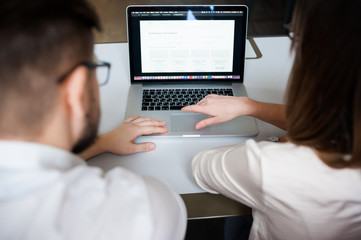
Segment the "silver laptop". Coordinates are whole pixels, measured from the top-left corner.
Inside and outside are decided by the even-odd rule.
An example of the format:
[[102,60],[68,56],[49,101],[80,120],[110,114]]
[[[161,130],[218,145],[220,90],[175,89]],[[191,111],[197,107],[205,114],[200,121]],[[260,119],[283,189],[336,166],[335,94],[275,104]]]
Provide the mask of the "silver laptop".
[[197,113],[183,112],[179,110],[184,106],[195,104],[205,96],[209,94],[214,94],[234,96],[247,96],[246,90],[243,84],[248,8],[244,5],[204,6],[183,6],[128,6],[127,11],[127,21],[131,84],[128,97],[126,112],[126,117],[135,115],[159,119],[167,121],[168,132],[157,136],[209,137],[220,136],[253,136],[259,134],[254,117],[242,116],[228,122],[210,126],[200,130],[195,129],[196,123],[209,116]]

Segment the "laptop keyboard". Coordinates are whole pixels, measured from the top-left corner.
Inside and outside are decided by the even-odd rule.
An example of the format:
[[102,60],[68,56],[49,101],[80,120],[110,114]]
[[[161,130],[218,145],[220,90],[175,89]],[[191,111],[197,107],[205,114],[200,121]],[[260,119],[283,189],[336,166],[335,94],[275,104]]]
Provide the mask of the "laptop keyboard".
[[216,88],[212,89],[143,89],[142,106],[142,111],[157,111],[180,110],[182,107],[195,104],[205,97],[206,95],[213,94],[229,96],[233,96],[233,92],[231,88]]

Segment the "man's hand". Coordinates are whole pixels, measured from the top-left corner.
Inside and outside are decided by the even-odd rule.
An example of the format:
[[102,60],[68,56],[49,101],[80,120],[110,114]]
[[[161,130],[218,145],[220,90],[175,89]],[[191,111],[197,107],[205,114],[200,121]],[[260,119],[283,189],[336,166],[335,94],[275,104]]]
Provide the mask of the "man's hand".
[[127,155],[139,152],[145,152],[154,150],[156,148],[155,144],[150,142],[135,144],[135,139],[140,136],[167,132],[168,130],[165,126],[167,122],[154,119],[134,116],[127,119],[123,122],[115,129],[99,136],[97,140],[93,145],[79,155],[83,158],[86,159],[105,152],[109,152],[120,155]]

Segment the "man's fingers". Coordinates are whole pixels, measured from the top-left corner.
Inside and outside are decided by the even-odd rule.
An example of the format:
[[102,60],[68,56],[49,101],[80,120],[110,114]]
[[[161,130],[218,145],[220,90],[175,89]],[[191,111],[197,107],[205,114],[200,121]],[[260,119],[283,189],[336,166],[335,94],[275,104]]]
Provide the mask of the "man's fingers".
[[135,123],[139,123],[147,121],[158,122],[159,122],[159,120],[150,118],[140,117],[135,118],[132,122]]
[[138,129],[137,135],[139,136],[143,135],[147,135],[160,133],[164,133],[168,131],[168,128],[161,126],[145,126],[143,127]]
[[130,122],[140,117],[137,116],[132,116],[124,120],[124,122]]
[[123,122],[130,122],[139,126],[145,126],[149,125],[160,126],[165,126],[166,124],[166,122],[165,121],[161,121],[157,119],[141,117],[137,116],[133,116],[128,118]]
[[152,119],[146,119],[148,120],[144,120],[137,123],[137,125],[142,127],[147,126],[165,126],[166,124],[166,122],[165,121],[161,121]]
[[142,143],[134,144],[133,147],[133,151],[134,153],[143,152],[153,151],[156,147],[156,145],[155,144],[150,142],[145,142],[147,143]]

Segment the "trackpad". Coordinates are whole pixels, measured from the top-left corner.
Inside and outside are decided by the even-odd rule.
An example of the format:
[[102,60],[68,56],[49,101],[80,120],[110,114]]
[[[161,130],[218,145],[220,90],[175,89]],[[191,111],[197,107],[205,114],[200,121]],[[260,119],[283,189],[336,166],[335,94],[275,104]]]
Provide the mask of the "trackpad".
[[209,117],[209,116],[202,114],[192,114],[184,115],[178,114],[180,115],[172,115],[171,118],[171,131],[176,132],[193,132],[197,131],[198,132],[205,132],[209,131],[209,128],[205,128],[200,130],[196,130],[195,127],[198,122],[204,119]]

